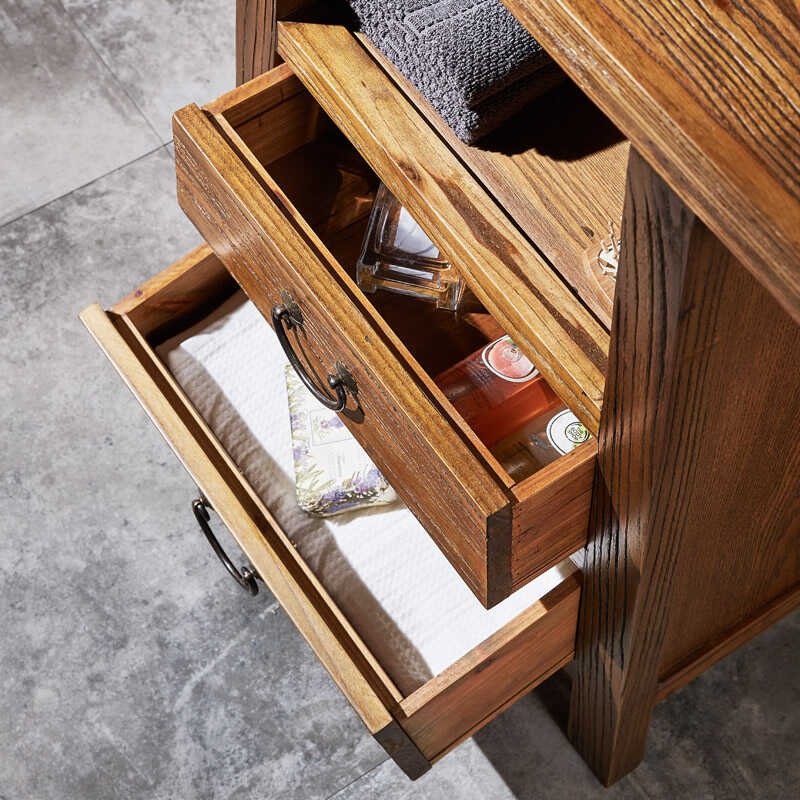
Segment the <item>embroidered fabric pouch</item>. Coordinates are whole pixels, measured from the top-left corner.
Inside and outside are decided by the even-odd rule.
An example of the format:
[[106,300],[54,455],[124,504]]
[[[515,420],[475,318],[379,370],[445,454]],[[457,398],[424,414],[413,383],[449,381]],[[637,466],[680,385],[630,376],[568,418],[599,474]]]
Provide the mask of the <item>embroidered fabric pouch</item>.
[[397,499],[395,492],[336,414],[319,403],[305,387],[289,364],[285,369],[298,506],[308,513],[319,516],[330,516],[359,508],[389,504]]

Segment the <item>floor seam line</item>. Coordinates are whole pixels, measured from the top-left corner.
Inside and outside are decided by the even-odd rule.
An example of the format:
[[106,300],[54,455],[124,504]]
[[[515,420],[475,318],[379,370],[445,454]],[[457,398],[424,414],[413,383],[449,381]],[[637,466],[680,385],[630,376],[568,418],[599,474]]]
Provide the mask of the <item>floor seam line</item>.
[[67,191],[62,194],[28,210],[0,224],[0,231],[12,224],[31,214],[38,212],[50,205],[66,198],[78,191],[86,188],[99,181],[148,157],[163,149],[172,158],[168,148],[172,141],[171,140],[163,144],[159,145],[148,151],[101,174],[94,178]]
[[106,69],[125,96],[131,103],[147,126],[162,146],[167,143],[162,141],[162,137],[153,124],[131,95],[119,76],[117,74],[101,55],[94,44],[88,36],[81,25],[76,21],[66,8],[61,0],[57,0],[58,5],[75,29],[87,44],[105,69]]
[[338,795],[374,771],[379,767],[391,759],[387,756],[372,767],[339,788],[332,794],[325,797],[324,800],[333,800]]

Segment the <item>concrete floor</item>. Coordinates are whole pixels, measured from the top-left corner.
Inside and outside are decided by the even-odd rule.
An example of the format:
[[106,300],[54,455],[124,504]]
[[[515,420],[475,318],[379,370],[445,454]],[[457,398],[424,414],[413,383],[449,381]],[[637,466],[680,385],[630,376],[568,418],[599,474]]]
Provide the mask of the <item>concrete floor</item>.
[[233,4],[225,0],[135,0],[120,4],[88,0],[0,0],[0,259],[5,277],[0,295],[0,527],[0,800],[267,798],[482,798],[788,798],[800,795],[800,613],[792,614],[655,709],[645,763],[611,790],[602,789],[570,746],[548,710],[560,697],[556,680],[524,698],[416,783],[409,783],[371,740],[270,594],[245,599],[216,562],[190,515],[191,482],[76,319],[77,311],[95,299],[109,305],[197,243],[199,237],[176,206],[169,122],[170,111],[189,101],[205,101],[230,87],[233,77]]

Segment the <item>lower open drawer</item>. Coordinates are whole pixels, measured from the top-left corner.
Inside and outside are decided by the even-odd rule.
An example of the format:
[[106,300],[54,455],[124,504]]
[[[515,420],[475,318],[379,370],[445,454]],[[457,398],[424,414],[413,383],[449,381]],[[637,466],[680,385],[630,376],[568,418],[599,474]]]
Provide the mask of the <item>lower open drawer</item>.
[[[284,531],[155,352],[159,344],[197,322],[228,299],[237,288],[225,269],[207,247],[200,247],[106,312],[95,303],[80,316],[270,589],[369,730],[410,777],[420,776],[428,766],[573,657],[580,590],[579,572],[562,564],[563,579],[542,597],[532,597],[531,604],[451,664],[411,690],[401,691],[376,653],[365,642],[356,619],[348,618],[291,542],[292,531]],[[471,598],[481,614],[496,613],[485,611]]]

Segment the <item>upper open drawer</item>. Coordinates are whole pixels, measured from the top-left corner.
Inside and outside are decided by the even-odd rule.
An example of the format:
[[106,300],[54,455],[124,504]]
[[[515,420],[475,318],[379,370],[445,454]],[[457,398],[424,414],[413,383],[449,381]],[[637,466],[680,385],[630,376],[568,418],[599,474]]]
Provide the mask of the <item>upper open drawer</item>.
[[[497,322],[484,313],[482,326],[397,295],[377,293],[368,300],[351,278],[378,178],[325,115],[286,64],[201,109],[191,105],[175,114],[174,125],[179,202],[225,265],[268,319],[276,307],[293,308],[299,323],[290,342],[319,386],[344,365],[348,378],[347,404],[342,418],[480,600],[490,607],[585,544],[595,451],[593,440],[523,480],[513,480],[431,379],[488,341],[485,331],[497,330]],[[562,301],[570,306],[547,315],[553,325],[586,312],[566,289]],[[565,358],[584,359],[581,348],[570,340],[564,342]]]

